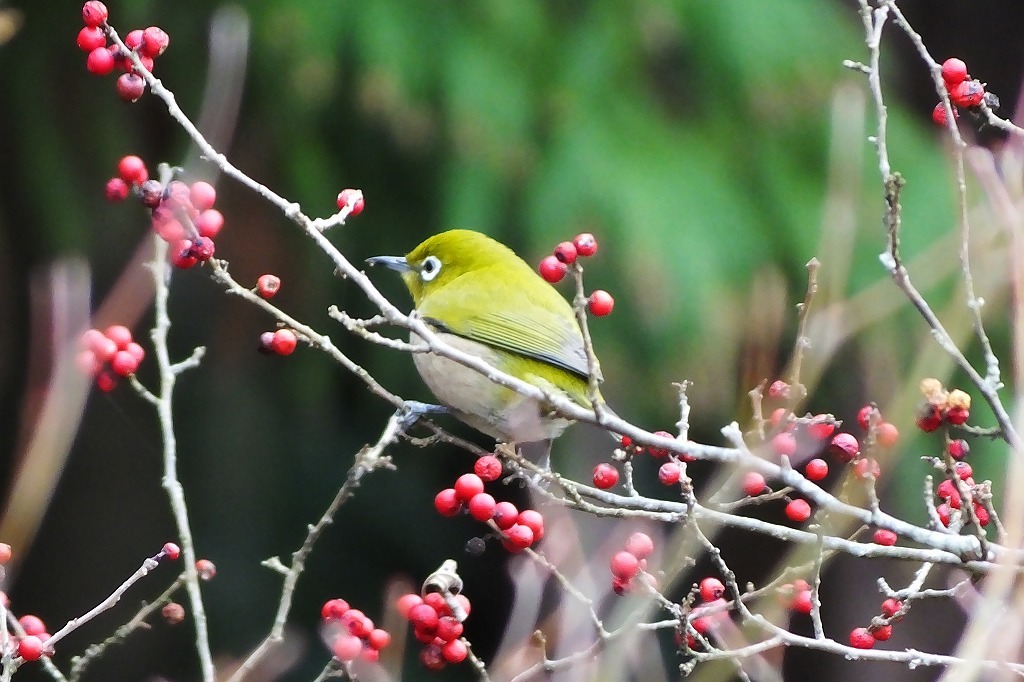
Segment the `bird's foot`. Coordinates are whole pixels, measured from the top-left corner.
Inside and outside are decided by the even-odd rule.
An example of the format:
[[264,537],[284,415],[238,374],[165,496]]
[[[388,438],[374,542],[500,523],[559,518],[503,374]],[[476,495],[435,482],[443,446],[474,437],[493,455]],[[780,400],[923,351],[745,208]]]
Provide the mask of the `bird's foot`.
[[425,403],[418,401],[406,400],[401,409],[400,424],[400,428],[403,432],[414,425],[420,419],[430,416],[451,413],[451,409],[446,406],[434,404]]

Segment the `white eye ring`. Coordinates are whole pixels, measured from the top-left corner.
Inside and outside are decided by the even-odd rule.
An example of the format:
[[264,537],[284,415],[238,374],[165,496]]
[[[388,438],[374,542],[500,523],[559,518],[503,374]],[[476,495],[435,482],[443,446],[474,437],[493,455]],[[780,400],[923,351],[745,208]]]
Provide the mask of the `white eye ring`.
[[424,259],[420,267],[419,272],[421,279],[428,282],[433,280],[438,275],[441,270],[442,263],[436,256],[430,255]]

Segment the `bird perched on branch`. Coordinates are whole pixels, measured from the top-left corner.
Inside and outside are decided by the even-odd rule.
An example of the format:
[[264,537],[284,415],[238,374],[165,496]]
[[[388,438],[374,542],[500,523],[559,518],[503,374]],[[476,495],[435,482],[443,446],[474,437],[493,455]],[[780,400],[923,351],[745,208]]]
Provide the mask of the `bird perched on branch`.
[[[571,304],[508,247],[476,231],[450,230],[428,238],[405,256],[377,256],[366,260],[372,265],[382,265],[400,272],[413,300],[416,313],[453,347],[479,357],[497,369],[552,394],[561,394],[583,407],[592,406],[588,396],[588,364],[582,334]],[[503,442],[527,443],[554,439],[572,422],[554,414],[549,407],[497,383],[475,370],[433,353],[414,354],[415,368],[435,397],[461,421]],[[414,333],[413,342],[422,341]]]

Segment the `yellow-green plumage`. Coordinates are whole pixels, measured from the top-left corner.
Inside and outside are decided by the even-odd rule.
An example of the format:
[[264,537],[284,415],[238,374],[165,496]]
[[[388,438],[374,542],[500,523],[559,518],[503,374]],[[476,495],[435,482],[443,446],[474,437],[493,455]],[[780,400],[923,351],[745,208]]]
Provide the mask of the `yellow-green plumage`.
[[[562,393],[581,406],[587,406],[588,365],[579,327],[570,304],[509,248],[480,233],[467,230],[452,230],[432,236],[403,258],[369,259],[401,270],[418,314],[452,345],[480,357],[506,373],[553,393]],[[559,435],[570,422],[551,416],[545,407],[495,383],[471,369],[432,353],[413,356],[419,373],[440,402],[453,409],[456,415],[471,426],[500,440],[522,442],[545,440]]]

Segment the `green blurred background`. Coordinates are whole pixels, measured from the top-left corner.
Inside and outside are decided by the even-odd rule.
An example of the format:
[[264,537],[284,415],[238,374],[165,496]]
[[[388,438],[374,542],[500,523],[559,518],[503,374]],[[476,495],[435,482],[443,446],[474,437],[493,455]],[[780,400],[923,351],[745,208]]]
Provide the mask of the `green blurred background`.
[[[884,247],[877,165],[867,138],[874,124],[864,77],[841,67],[842,59],[866,59],[860,16],[850,2],[575,2],[257,1],[234,4],[109,1],[112,23],[121,31],[157,24],[169,31],[171,44],[154,69],[182,106],[244,171],[317,216],[331,215],[338,190],[358,186],[366,194],[366,212],[329,236],[352,259],[406,252],[427,235],[448,227],[480,228],[534,261],[577,231],[594,231],[602,246],[587,268],[588,285],[616,295],[615,313],[591,326],[606,375],[605,394],[620,413],[648,428],[670,428],[677,418],[674,381],[691,379],[693,437],[718,444],[721,425],[750,416],[745,393],[761,379],[777,377],[789,359],[808,258],[824,264],[806,371],[813,392],[807,407],[850,420],[863,402],[874,399],[909,438],[894,456],[885,499],[900,515],[922,521],[919,460],[937,440],[911,439],[916,382],[926,374],[947,378],[949,364],[930,346],[927,331],[885,279],[876,257]],[[186,165],[195,176],[216,179],[153,95],[127,106],[115,96],[112,79],[89,76],[73,39],[80,27],[80,2],[26,0],[0,3],[9,38],[0,48],[0,302],[7,323],[0,330],[0,437],[6,481],[14,481],[46,397],[50,350],[75,335],[55,333],[54,275],[85,264],[99,323],[127,322],[145,339],[150,319],[144,274],[132,258],[149,236],[145,214],[137,204],[108,205],[102,189],[123,154]],[[359,446],[374,439],[390,410],[341,369],[305,346],[287,360],[257,355],[254,346],[272,321],[193,270],[174,275],[171,346],[179,359],[201,344],[210,350],[201,368],[182,377],[176,398],[181,470],[200,553],[216,561],[220,576],[206,587],[215,654],[223,661],[243,655],[267,632],[276,605],[279,579],[258,562],[292,551],[332,497]],[[22,543],[10,586],[15,612],[36,612],[54,628],[91,607],[174,533],[160,481],[159,437],[152,411],[124,386],[108,396],[93,392],[41,529]],[[378,619],[384,585],[398,575],[418,582],[448,556],[459,558],[475,610],[466,632],[486,659],[497,644],[512,597],[499,550],[468,558],[461,547],[479,529],[469,520],[444,520],[432,513],[431,497],[470,465],[465,453],[400,445],[393,451],[399,470],[370,476],[317,547],[298,591],[293,616],[297,663],[283,680],[312,679],[328,658],[315,633],[320,603],[340,595]],[[242,283],[272,271],[285,282],[274,303],[326,334],[388,387],[407,398],[429,399],[406,356],[356,340],[325,315],[331,303],[363,316],[373,311],[285,217],[231,181],[222,181],[217,204],[228,220],[216,248]],[[883,50],[892,161],[906,175],[904,247],[941,311],[965,324],[955,284],[954,203],[947,145],[929,120],[936,93],[908,41],[892,33]],[[1024,54],[1019,3],[903,2],[902,6],[938,59],[956,53],[1013,110]],[[91,679],[197,679],[189,628],[157,625],[98,663]],[[163,567],[117,609],[65,640],[56,660],[107,634],[140,599],[159,593],[173,571]],[[608,450],[598,434],[578,427],[556,444],[555,465],[584,478]],[[980,277],[997,347],[1004,350],[1006,297],[997,265]],[[742,580],[761,580],[772,566],[743,538],[722,540]],[[874,596],[827,613],[838,634],[871,617]],[[830,658],[787,655],[787,679],[819,679]],[[940,650],[956,640],[956,614],[947,614],[948,629],[913,641],[915,646]],[[383,291],[408,305],[398,280],[373,272]],[[875,576],[907,568],[875,564],[860,580],[869,594]],[[999,477],[999,448],[975,467]],[[898,671],[906,679],[932,679],[936,671]],[[871,667],[860,663],[846,671],[858,680]],[[998,150],[1000,138],[982,132],[982,142]],[[637,472],[651,489],[654,466]],[[410,663],[406,679],[428,676]]]

